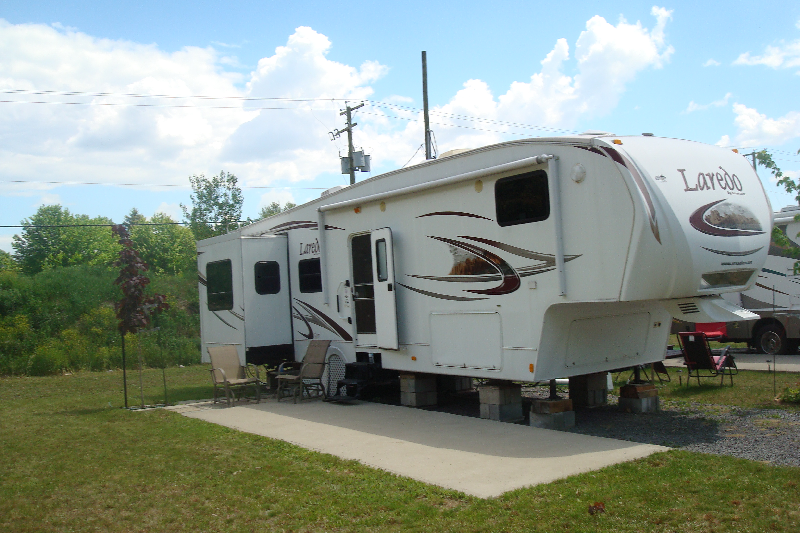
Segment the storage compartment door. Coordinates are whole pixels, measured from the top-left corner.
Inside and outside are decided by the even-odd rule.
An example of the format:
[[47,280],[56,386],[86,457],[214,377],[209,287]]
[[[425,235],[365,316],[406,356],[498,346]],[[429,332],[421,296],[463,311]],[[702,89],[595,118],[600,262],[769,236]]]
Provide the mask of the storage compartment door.
[[242,260],[245,326],[246,348],[267,346],[288,345],[292,343],[292,333],[290,299],[290,288],[288,266],[288,238],[284,236],[262,236],[242,239]]
[[393,256],[392,235],[390,228],[377,229],[371,233],[371,245],[372,249],[375,310],[377,341],[377,347],[385,349],[395,350],[399,349],[396,304],[396,288]]

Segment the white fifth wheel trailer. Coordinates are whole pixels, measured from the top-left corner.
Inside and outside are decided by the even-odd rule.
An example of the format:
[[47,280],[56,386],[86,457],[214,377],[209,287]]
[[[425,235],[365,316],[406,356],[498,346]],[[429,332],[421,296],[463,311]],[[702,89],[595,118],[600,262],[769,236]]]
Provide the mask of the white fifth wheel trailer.
[[663,360],[672,317],[691,322],[718,322],[754,318],[753,314],[723,300],[718,294],[750,288],[763,264],[769,247],[772,210],[759,179],[744,157],[727,149],[677,139],[589,134],[508,142],[473,150],[395,171],[325,193],[320,198],[228,234],[198,242],[203,358],[208,345],[235,344],[242,362],[265,363],[281,357],[302,357],[310,339],[331,339],[328,356],[344,363],[355,362],[358,354],[379,355],[384,370],[521,381],[538,381],[586,374]]

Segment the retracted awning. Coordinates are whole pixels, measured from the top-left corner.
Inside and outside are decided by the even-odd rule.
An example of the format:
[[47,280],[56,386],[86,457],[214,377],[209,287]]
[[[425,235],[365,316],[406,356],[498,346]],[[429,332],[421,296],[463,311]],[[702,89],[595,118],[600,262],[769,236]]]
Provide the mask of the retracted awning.
[[682,321],[698,323],[728,322],[758,319],[759,315],[729,302],[718,296],[662,300],[660,302],[673,317]]

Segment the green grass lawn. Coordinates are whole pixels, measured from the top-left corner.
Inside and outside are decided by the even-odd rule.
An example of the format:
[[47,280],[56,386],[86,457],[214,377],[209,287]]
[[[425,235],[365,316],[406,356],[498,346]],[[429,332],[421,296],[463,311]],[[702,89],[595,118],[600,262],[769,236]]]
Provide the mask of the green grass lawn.
[[[0,531],[374,531],[662,531],[666,532],[747,531],[800,531],[800,469],[674,450],[533,488],[516,490],[497,499],[481,500],[277,441],[239,432],[162,410],[134,411],[122,410],[121,372],[83,373],[66,376],[0,379]],[[170,401],[211,396],[207,369],[201,366],[167,370]],[[717,402],[740,401],[746,379],[739,379],[733,389],[680,391],[670,386],[662,394],[684,401]],[[146,403],[162,402],[161,371],[145,371]],[[588,506],[603,501],[606,513],[589,515]],[[138,386],[130,397],[138,398]],[[130,379],[138,385],[138,374]]]

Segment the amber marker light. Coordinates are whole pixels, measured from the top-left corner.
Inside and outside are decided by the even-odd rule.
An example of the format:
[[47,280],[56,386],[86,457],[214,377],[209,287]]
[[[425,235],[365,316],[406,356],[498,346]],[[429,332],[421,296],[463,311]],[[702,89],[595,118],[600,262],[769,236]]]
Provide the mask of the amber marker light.
[[615,139],[611,142],[616,145],[621,145],[623,144],[621,140],[617,139]]
[[354,210],[355,213],[358,214],[361,212],[361,208],[359,207],[355,207]]
[[738,154],[739,153],[738,149],[735,148],[731,150],[733,151],[733,152]]
[[530,364],[529,366],[529,370],[532,374],[534,371],[534,364]]
[[416,356],[412,356],[411,359],[412,361],[416,361],[417,360]]

